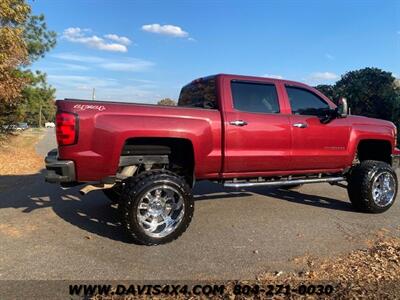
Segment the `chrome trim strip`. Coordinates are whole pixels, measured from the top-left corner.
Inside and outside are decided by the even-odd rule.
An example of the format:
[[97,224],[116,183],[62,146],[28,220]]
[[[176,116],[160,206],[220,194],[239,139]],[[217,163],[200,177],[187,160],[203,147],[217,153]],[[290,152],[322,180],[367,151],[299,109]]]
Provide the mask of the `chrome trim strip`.
[[233,187],[238,188],[243,187],[264,186],[281,186],[294,185],[303,184],[316,183],[331,182],[335,182],[346,181],[345,177],[331,177],[329,178],[318,178],[310,179],[288,180],[279,181],[259,182],[234,182],[224,183],[225,188],[226,187]]

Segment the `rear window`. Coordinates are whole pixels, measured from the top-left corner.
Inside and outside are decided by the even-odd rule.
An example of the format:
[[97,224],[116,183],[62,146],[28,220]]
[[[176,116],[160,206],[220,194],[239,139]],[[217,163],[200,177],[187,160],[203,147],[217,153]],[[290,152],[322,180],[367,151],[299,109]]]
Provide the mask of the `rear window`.
[[216,77],[208,77],[201,79],[195,81],[183,87],[180,93],[178,102],[178,106],[194,107],[210,109],[218,109],[217,93],[216,88]]

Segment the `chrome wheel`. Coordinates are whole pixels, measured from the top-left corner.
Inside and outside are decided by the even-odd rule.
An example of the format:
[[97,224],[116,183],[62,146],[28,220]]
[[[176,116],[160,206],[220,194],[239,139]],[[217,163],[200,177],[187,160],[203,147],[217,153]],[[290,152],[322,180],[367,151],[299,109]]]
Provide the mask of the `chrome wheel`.
[[164,237],[172,233],[178,227],[182,220],[184,215],[184,203],[182,195],[173,187],[166,185],[154,187],[146,192],[139,200],[137,208],[137,221],[147,236],[159,238]]
[[381,207],[385,207],[391,204],[394,200],[396,192],[396,183],[395,179],[391,173],[387,172],[383,172],[378,176],[374,179],[372,186],[372,196],[374,201],[377,206]]

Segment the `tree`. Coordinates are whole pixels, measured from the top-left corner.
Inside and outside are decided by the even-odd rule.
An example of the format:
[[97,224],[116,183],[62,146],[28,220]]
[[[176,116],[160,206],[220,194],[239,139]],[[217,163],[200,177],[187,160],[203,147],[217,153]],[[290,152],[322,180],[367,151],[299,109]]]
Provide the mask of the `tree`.
[[159,100],[157,104],[160,105],[172,106],[176,106],[177,104],[175,100],[168,98],[163,98],[165,99],[161,99],[160,102]]
[[42,13],[41,15],[37,16],[30,16],[25,23],[24,28],[24,40],[27,46],[30,61],[34,61],[44,56],[44,54],[52,49],[56,44],[56,40],[57,34],[53,31],[48,31],[44,16]]
[[336,100],[335,97],[334,86],[325,84],[322,84],[315,87],[315,88],[330,99],[334,101]]
[[[47,29],[43,15],[36,16],[31,14],[31,9],[25,0],[0,0],[0,108],[0,125],[7,124],[23,119],[26,115],[35,112],[35,105],[32,99],[42,99],[46,104],[50,94],[54,97],[54,90],[45,83],[46,77],[40,73],[33,73],[26,68],[29,64],[43,56],[48,51],[56,45],[56,33]],[[49,108],[49,117],[52,109]]]
[[[327,85],[320,85],[316,87],[321,92],[333,100],[337,100],[340,96],[347,98],[352,114],[383,119],[391,121],[400,129],[400,86],[398,81],[393,77],[392,73],[381,70],[377,68],[367,68],[348,72],[342,76],[340,80],[336,82],[333,86]],[[400,131],[398,136],[400,139]]]
[[26,78],[19,72],[17,68],[28,63],[28,50],[24,38],[24,25],[30,14],[30,7],[22,0],[0,0],[0,86],[0,100],[4,107],[4,103],[8,103],[14,100],[20,95],[20,91],[27,82]]
[[[54,121],[55,115],[56,110],[54,101],[55,95],[55,89],[49,86],[46,81],[46,74],[37,71],[34,73],[30,73],[30,80],[31,84],[25,87],[22,92],[22,103],[19,107],[19,114],[18,112],[19,120],[17,121],[23,121],[27,122],[31,125],[35,126],[39,126],[48,121]],[[39,124],[39,112],[41,112],[41,116],[42,124]],[[23,116],[23,119],[20,117]]]
[[349,106],[353,114],[368,116],[393,121],[398,121],[399,116],[397,110],[399,103],[400,90],[395,83],[395,79],[392,75],[392,73],[381,70],[377,68],[365,68],[359,70],[348,72],[335,84],[334,89],[335,94],[348,98]]

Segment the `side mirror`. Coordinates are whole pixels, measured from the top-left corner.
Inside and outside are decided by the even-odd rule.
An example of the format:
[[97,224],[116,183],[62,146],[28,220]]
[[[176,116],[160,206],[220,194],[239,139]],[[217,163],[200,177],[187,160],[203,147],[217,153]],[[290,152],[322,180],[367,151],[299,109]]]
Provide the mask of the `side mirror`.
[[344,118],[346,118],[348,115],[348,104],[347,99],[342,97],[342,98],[339,99],[339,103],[337,107],[337,112],[339,117]]

